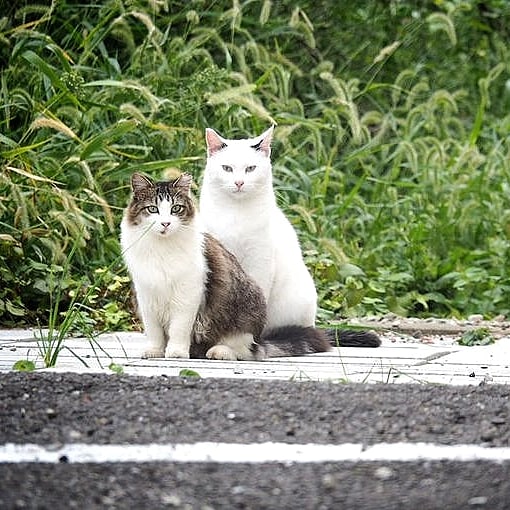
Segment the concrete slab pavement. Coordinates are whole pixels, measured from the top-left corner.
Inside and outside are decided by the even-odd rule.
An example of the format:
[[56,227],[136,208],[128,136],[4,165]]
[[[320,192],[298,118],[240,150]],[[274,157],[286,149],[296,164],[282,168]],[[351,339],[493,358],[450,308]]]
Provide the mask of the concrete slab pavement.
[[101,372],[112,373],[112,363],[126,374],[150,376],[157,375],[178,376],[182,370],[193,370],[203,377],[246,379],[273,379],[277,380],[350,382],[363,383],[399,383],[460,385],[505,384],[510,383],[510,334],[499,337],[495,343],[487,346],[466,347],[458,344],[456,335],[439,335],[427,344],[409,335],[388,331],[381,333],[382,346],[378,348],[334,348],[331,352],[300,357],[286,358],[276,358],[260,362],[241,362],[198,360],[158,359],[145,360],[140,358],[145,340],[142,333],[126,332],[102,334],[92,339],[77,337],[66,338],[55,368],[44,369],[41,340],[37,339],[39,332],[34,330],[21,329],[17,330],[0,330],[0,371],[9,371],[18,360],[32,360],[38,370],[49,370],[79,372]]

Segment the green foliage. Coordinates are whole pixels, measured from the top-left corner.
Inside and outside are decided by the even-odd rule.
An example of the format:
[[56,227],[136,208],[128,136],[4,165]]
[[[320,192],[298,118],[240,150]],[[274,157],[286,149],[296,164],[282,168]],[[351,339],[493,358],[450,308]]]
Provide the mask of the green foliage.
[[184,378],[191,378],[200,379],[201,377],[199,373],[191,369],[181,369],[179,372],[179,377]]
[[11,3],[0,21],[0,156],[0,323],[5,326],[41,323],[79,330],[127,328],[132,326],[128,276],[120,261],[117,226],[128,199],[128,179],[135,169],[159,177],[175,167],[193,173],[199,183],[205,158],[204,127],[212,126],[231,138],[260,132],[272,122],[278,123],[274,152],[275,183],[280,205],[297,228],[307,261],[318,286],[322,320],[338,315],[392,312],[425,315],[510,314],[510,107],[508,2],[461,0],[422,2],[327,2],[207,1],[180,2],[129,0],[76,3],[63,0],[47,6],[22,2]]
[[71,290],[68,294],[79,303],[79,309],[82,323],[86,323],[91,329],[103,331],[113,331],[127,329],[133,324],[133,313],[129,290],[130,278],[122,272],[120,262],[116,261],[113,266],[96,268],[91,281],[84,284],[77,290]]
[[477,329],[471,330],[464,333],[458,341],[459,344],[464,346],[487,345],[491,344],[495,342],[494,338],[487,328],[479,328]]
[[[37,337],[38,345],[38,349],[46,368],[53,367],[56,365],[60,353],[65,347],[64,342],[67,335],[78,325],[90,335],[91,332],[84,321],[80,311],[80,306],[74,297],[68,307],[63,312],[62,307],[63,302],[62,297],[64,288],[59,283],[57,274],[50,272],[48,279],[50,291],[50,306],[48,312],[48,326],[47,331],[40,327]],[[78,245],[77,241],[71,248],[69,256],[65,263],[64,267],[59,268],[59,272],[65,278],[69,271],[70,264],[76,252]]]
[[108,367],[111,371],[119,375],[123,374],[124,372],[124,368],[122,365],[112,362]]
[[16,371],[29,372],[34,371],[36,368],[35,364],[33,361],[26,359],[23,359],[16,361],[13,366],[12,369]]

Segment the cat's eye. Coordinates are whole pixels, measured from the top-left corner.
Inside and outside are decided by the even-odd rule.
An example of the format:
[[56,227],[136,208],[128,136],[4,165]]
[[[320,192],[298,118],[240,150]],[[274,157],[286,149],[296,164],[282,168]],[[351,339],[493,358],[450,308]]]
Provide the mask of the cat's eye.
[[227,165],[222,165],[223,170],[226,172],[232,173],[233,172],[233,168],[231,166]]
[[245,170],[246,174],[247,173],[253,172],[256,168],[256,166],[254,165],[250,165],[252,166],[247,166]]
[[154,214],[158,213],[159,211],[157,206],[153,205],[150,205],[145,208],[149,213]]
[[173,205],[171,209],[171,214],[177,214],[181,213],[184,209],[184,206],[182,205],[176,204],[178,205]]

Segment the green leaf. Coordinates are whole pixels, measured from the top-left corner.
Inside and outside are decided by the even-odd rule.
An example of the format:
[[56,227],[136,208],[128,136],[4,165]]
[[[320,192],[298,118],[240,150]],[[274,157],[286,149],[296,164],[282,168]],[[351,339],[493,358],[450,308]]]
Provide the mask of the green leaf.
[[52,84],[55,88],[64,89],[63,85],[58,76],[57,72],[40,57],[35,53],[31,50],[27,50],[22,56],[27,62],[31,64],[33,70],[38,70],[49,78]]
[[182,369],[179,373],[179,377],[188,378],[199,378],[201,377],[198,372],[195,371],[190,369]]
[[111,371],[119,375],[124,373],[124,368],[122,365],[112,362],[108,367]]
[[480,328],[472,330],[463,333],[461,337],[458,341],[459,344],[464,346],[487,345],[491,344],[495,342],[494,338],[487,328]]
[[155,161],[149,161],[132,165],[126,166],[125,169],[126,175],[135,171],[148,173],[173,167],[179,167],[185,164],[202,160],[202,157],[189,156],[191,157],[174,158],[172,159],[167,159]]
[[35,363],[32,361],[27,359],[23,359],[15,362],[12,368],[17,371],[26,372],[30,372],[35,370],[36,368]]
[[80,155],[80,160],[86,160],[93,153],[104,149],[109,144],[132,130],[136,127],[136,121],[130,120],[121,121],[112,127],[104,131],[100,132],[87,141]]
[[344,278],[346,278],[350,276],[364,276],[365,274],[363,270],[359,267],[354,264],[348,263],[346,263],[341,266],[340,265],[339,271],[340,275]]
[[21,306],[18,305],[7,299],[6,304],[6,308],[9,313],[15,316],[20,317],[25,316],[26,312],[26,309]]

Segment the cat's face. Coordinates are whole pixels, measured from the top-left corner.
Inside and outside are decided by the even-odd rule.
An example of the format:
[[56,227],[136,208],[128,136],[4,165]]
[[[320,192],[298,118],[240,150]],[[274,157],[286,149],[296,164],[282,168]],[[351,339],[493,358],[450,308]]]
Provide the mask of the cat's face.
[[192,180],[190,175],[184,174],[172,181],[156,182],[141,174],[134,173],[131,180],[133,196],[127,211],[127,218],[129,223],[144,230],[148,233],[163,237],[169,236],[178,231],[185,229],[191,222],[195,214],[195,209],[190,190]]
[[225,139],[209,127],[206,131],[207,155],[206,178],[215,189],[220,190],[234,199],[241,199],[259,194],[266,191],[271,185],[272,178],[270,157],[273,126],[257,138],[235,140]]

